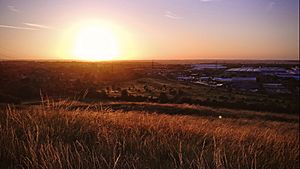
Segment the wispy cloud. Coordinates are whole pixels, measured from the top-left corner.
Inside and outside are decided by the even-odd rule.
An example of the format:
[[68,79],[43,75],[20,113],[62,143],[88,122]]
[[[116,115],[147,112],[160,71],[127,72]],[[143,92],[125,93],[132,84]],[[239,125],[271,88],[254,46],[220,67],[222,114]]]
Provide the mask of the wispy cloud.
[[31,27],[42,29],[52,29],[54,28],[46,25],[44,25],[33,23],[29,23],[25,22],[27,23],[22,23],[25,25]]
[[165,12],[164,16],[168,18],[177,20],[181,19],[185,19],[181,16],[178,16],[178,15],[170,11],[165,11]]
[[23,27],[8,25],[1,25],[0,23],[0,28],[12,29],[23,30],[29,30],[32,31],[37,30],[39,29],[27,27]]
[[273,10],[275,3],[276,5],[275,1],[271,1],[267,4],[266,8],[266,12],[267,11],[269,12]]
[[10,11],[14,12],[18,12],[21,11],[14,6],[10,5],[9,5],[7,6]]
[[35,30],[50,29],[55,29],[55,28],[48,26],[39,24],[29,23],[24,23],[22,24],[26,26],[20,26],[6,25],[0,24],[0,28],[12,29],[23,30]]

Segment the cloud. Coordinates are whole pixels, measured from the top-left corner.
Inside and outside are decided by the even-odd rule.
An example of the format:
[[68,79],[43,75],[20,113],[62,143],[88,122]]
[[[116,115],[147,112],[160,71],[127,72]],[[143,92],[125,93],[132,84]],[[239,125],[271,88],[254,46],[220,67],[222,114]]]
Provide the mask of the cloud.
[[268,11],[268,12],[273,10],[274,6],[276,3],[273,1],[271,1],[267,4],[266,11]]
[[183,17],[179,16],[174,13],[170,11],[165,11],[165,12],[164,16],[168,18],[177,20],[181,19],[185,19]]
[[0,28],[14,29],[21,30],[29,30],[33,31],[34,30],[49,29],[54,29],[54,28],[49,26],[37,24],[31,23],[22,23],[27,26],[20,26],[6,25],[0,24]]
[[19,12],[19,8],[18,10],[15,6],[10,5],[8,6],[7,6],[10,11],[15,12]]
[[39,24],[31,23],[22,23],[25,25],[31,27],[42,29],[53,29],[53,27],[48,26]]
[[39,30],[35,28],[25,27],[14,26],[8,25],[1,25],[0,23],[0,28],[14,29],[23,30],[32,30],[30,31]]

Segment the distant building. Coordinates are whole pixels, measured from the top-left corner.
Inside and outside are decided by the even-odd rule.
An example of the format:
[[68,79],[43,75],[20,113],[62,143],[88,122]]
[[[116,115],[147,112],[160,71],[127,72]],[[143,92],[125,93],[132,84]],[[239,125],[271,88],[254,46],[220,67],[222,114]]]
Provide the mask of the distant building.
[[292,69],[285,71],[287,72],[281,73],[276,74],[277,77],[282,78],[294,79],[299,81],[300,77],[300,73],[299,68],[295,67],[297,68],[292,68]]
[[261,67],[257,68],[253,67],[243,67],[239,68],[233,68],[226,70],[226,72],[230,72],[243,73],[241,72],[248,73],[258,73],[267,74],[271,74],[286,73],[287,71],[287,69],[278,67]]
[[213,78],[213,80],[223,82],[240,82],[249,81],[256,82],[257,78],[256,80],[256,77],[231,77],[233,78],[229,77],[231,78]]
[[263,68],[259,68],[261,72],[261,73],[266,74],[273,74],[286,73],[287,71],[288,70],[284,68],[274,67],[261,67]]
[[218,64],[195,64],[191,66],[193,67],[192,68],[195,70],[212,69],[223,69],[227,68],[226,66]]
[[233,77],[232,80],[232,82],[238,82],[245,81],[249,81],[256,82],[257,78],[256,80],[256,77]]
[[276,76],[280,78],[294,79],[298,81],[300,80],[300,75],[286,74],[277,74]]
[[232,82],[232,78],[222,78],[216,77],[218,78],[213,78],[214,81],[223,82]]
[[241,72],[247,73],[251,72],[251,73],[255,72],[253,73],[260,73],[261,72],[259,68],[247,67],[243,67],[239,68],[235,68],[227,69],[226,72],[239,73],[243,73]]
[[190,76],[181,76],[177,77],[177,80],[182,81],[189,81],[194,79],[194,77]]
[[300,78],[299,68],[295,68],[289,69],[277,67],[261,67],[257,68],[251,67],[243,67],[239,68],[233,68],[226,70],[226,72],[231,73],[241,74],[248,75],[248,76],[261,74],[262,75],[268,75],[275,76],[279,78],[287,78],[292,79],[299,80]]

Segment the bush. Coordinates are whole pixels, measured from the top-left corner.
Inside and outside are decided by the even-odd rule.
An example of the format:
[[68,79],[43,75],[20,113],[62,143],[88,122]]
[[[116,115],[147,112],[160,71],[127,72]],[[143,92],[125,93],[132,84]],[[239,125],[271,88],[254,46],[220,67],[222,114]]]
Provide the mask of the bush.
[[165,92],[161,92],[158,99],[159,99],[159,102],[164,103],[168,102],[169,100],[169,99],[166,93]]
[[121,92],[121,96],[123,99],[127,99],[129,95],[127,90],[125,89],[124,88]]

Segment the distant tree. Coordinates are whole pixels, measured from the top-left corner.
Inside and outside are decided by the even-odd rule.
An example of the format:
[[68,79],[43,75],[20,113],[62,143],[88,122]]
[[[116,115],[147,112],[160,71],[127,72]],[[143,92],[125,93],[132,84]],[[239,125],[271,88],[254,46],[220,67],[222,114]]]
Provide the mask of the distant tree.
[[177,93],[176,89],[170,88],[169,90],[169,94],[175,96],[173,95],[177,95]]
[[109,97],[107,91],[103,90],[102,89],[99,93],[99,97],[103,99],[104,98],[108,98]]
[[92,88],[89,88],[85,90],[82,91],[82,99],[97,99],[98,98],[98,94],[95,88],[91,87]]
[[127,99],[129,95],[127,90],[125,89],[124,88],[121,92],[121,97],[126,99],[126,97]]
[[183,90],[179,89],[178,91],[178,95],[182,95],[181,96],[185,95],[185,92]]
[[112,90],[116,90],[116,86],[113,84],[111,87]]
[[168,102],[168,97],[166,93],[165,92],[161,92],[158,99],[159,99],[159,101],[163,103]]
[[134,85],[132,85],[132,88],[133,90],[136,89]]
[[220,97],[219,95],[219,100],[229,100],[229,98],[225,96],[221,95]]
[[145,86],[143,87],[145,91],[148,91],[148,86],[147,85],[143,85]]
[[168,87],[164,84],[162,87],[162,90],[166,90],[167,88]]

